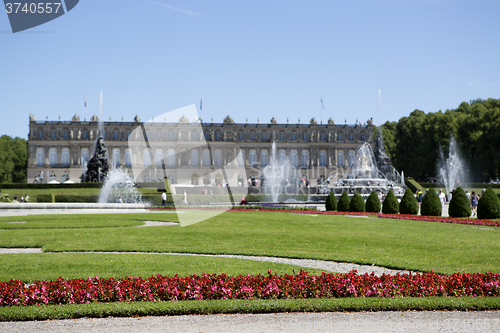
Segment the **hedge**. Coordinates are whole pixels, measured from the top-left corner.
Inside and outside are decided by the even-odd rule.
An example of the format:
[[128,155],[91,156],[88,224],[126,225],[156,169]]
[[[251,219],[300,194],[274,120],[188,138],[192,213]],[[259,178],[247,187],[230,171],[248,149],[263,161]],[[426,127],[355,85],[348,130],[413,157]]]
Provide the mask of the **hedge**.
[[337,209],[337,211],[342,212],[348,212],[350,207],[350,199],[347,193],[347,192],[344,191],[341,196],[338,202]]
[[500,201],[493,191],[491,187],[488,187],[483,195],[482,194],[479,200],[477,208],[477,219],[495,219],[500,217]]
[[402,214],[407,214],[414,215],[418,214],[419,207],[418,204],[417,200],[414,195],[412,191],[408,188],[405,192],[403,196],[399,205],[399,212]]
[[372,191],[367,199],[365,206],[366,213],[367,212],[369,212],[380,213],[381,209],[381,203],[377,193],[374,191]]
[[55,202],[55,199],[53,194],[38,194],[36,197],[36,202],[43,203],[51,203]]
[[64,184],[58,184],[36,183],[0,183],[0,189],[56,189],[60,188],[64,189],[79,188],[101,188],[103,183],[86,183]]
[[421,208],[421,215],[426,216],[441,216],[442,214],[442,205],[438,196],[435,190],[434,189],[430,189],[430,190],[426,192],[422,199]]
[[330,192],[325,202],[325,207],[326,211],[334,211],[337,209],[337,205],[338,203],[336,197],[333,192]]
[[392,190],[390,190],[386,196],[386,197],[383,202],[382,207],[382,213],[387,214],[397,214],[399,211],[399,205],[397,199],[394,194]]
[[450,217],[458,217],[456,218],[465,217],[469,217],[471,214],[471,207],[470,202],[466,194],[462,188],[458,187],[453,193],[452,198],[450,201],[448,211]]
[[98,202],[99,196],[97,195],[54,195],[55,199],[54,202],[63,203],[94,203]]
[[356,192],[351,199],[351,201],[349,207],[349,211],[352,212],[365,212],[365,203],[363,197],[357,192]]

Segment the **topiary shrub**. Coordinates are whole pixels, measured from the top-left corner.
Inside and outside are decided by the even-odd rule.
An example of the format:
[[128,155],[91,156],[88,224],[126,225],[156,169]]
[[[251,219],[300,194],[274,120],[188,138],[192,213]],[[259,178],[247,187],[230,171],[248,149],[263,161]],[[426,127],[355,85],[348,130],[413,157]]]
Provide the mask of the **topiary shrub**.
[[326,199],[325,205],[326,211],[333,211],[337,210],[337,200],[333,192],[330,192],[327,198]]
[[431,188],[431,189],[426,192],[422,199],[421,208],[421,215],[426,216],[441,216],[442,214],[442,205],[438,196],[435,190]]
[[338,202],[337,209],[337,211],[342,212],[348,212],[350,207],[350,199],[347,193],[347,192],[344,191],[341,196]]
[[403,196],[399,205],[399,212],[402,214],[409,214],[414,215],[418,214],[419,207],[418,204],[417,200],[414,195],[412,191],[408,188],[407,188]]
[[477,211],[477,218],[482,219],[494,219],[500,217],[500,201],[490,186],[480,198],[478,202]]
[[53,194],[38,194],[36,197],[36,202],[41,203],[50,203],[55,202],[55,198]]
[[397,214],[399,210],[399,205],[397,199],[394,195],[392,190],[390,190],[386,196],[386,197],[383,202],[382,209],[382,213],[387,214]]
[[470,202],[466,194],[462,188],[458,187],[453,193],[452,199],[451,199],[449,204],[448,213],[450,217],[469,217],[471,214],[471,209]]
[[365,212],[365,203],[363,198],[357,191],[351,199],[349,209],[350,212]]
[[365,211],[368,212],[380,213],[381,207],[380,198],[379,200],[378,194],[374,191],[372,191],[367,199],[365,207]]

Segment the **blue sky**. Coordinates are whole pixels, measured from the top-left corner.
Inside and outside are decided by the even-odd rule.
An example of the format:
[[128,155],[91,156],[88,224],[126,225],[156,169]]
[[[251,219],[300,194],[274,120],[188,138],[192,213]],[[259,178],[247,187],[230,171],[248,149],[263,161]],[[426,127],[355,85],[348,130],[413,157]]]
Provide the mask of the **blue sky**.
[[[431,112],[455,108],[463,101],[478,98],[500,98],[500,45],[498,41],[500,29],[500,0],[462,1],[445,0],[285,1],[82,0],[73,10],[57,19],[24,32],[12,34],[7,15],[0,13],[0,110],[1,114],[0,133],[27,138],[29,112],[41,120],[69,119],[77,112],[82,119],[99,113],[99,92],[104,92],[103,119],[131,121],[137,113],[143,120],[187,105],[196,104],[203,98],[203,109],[200,114],[205,122],[221,122],[228,113],[238,122],[268,122],[274,116],[281,122],[308,122],[312,116],[325,123],[330,116],[338,123],[364,122],[373,117],[376,123],[395,121],[416,109]],[[378,114],[378,93],[381,89],[381,118]],[[87,110],[82,106],[87,94]],[[320,98],[325,102],[323,111]]]

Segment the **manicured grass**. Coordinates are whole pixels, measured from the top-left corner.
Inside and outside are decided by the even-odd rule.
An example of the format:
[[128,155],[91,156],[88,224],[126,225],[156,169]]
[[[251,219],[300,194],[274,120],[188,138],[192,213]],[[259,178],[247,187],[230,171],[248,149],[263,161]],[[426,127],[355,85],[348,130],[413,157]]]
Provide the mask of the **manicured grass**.
[[[0,254],[0,281],[9,281],[10,279],[21,280],[26,283],[32,282],[36,280],[56,280],[60,277],[66,279],[86,278],[97,276],[101,278],[123,278],[128,276],[147,277],[159,274],[163,276],[172,276],[176,274],[183,276],[209,274],[225,274],[230,276],[268,274],[268,270],[281,274],[289,274],[298,273],[302,267],[290,265],[239,259],[152,254],[113,254],[91,253],[43,253],[41,254]],[[305,269],[313,275],[322,274],[323,270],[313,269]]]
[[[385,219],[373,217],[339,216],[297,214],[277,212],[253,212],[227,212],[202,222],[185,227],[176,226],[139,228],[131,227],[67,229],[72,224],[73,216],[51,216],[54,222],[60,223],[62,229],[16,229],[0,231],[0,247],[42,247],[46,251],[117,251],[172,252],[228,254],[263,255],[285,257],[308,258],[379,265],[386,267],[451,274],[455,272],[500,272],[500,228],[449,224],[418,221]],[[174,214],[153,213],[149,214],[125,214],[78,216],[83,220],[106,220],[112,217],[135,221],[143,220],[174,221]],[[183,214],[203,214],[202,211],[188,211]],[[47,217],[32,217],[43,219]]]
[[480,311],[500,309],[500,298],[496,297],[483,298],[459,297],[455,298],[447,297],[403,298],[373,298],[309,299],[248,300],[213,300],[191,301],[155,302],[107,303],[109,304],[98,303],[55,306],[29,306],[25,307],[17,306],[0,308],[0,321],[16,321],[64,319],[88,317],[99,318],[109,317],[156,316],[202,314],[215,314],[300,312],[351,311],[394,311],[417,310],[423,311],[442,310],[456,310],[460,311],[471,310]]

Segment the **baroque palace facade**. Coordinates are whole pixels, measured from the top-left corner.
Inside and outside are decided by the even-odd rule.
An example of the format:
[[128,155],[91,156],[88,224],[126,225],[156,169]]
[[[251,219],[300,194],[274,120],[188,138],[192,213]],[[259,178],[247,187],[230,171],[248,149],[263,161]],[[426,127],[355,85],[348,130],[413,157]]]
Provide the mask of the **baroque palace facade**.
[[[184,116],[176,123],[158,123],[142,122],[137,115],[132,122],[116,121],[103,121],[102,125],[104,141],[108,154],[109,165],[128,169],[138,182],[150,182],[168,176],[173,184],[189,182],[194,185],[217,184],[224,181],[219,170],[223,167],[227,172],[227,177],[229,185],[246,184],[249,178],[259,179],[263,169],[271,163],[272,143],[276,142],[276,158],[280,164],[286,163],[297,170],[296,175],[314,180],[328,178],[332,181],[348,176],[354,166],[356,149],[365,142],[373,143],[373,120],[368,120],[366,124],[338,125],[330,118],[326,124],[319,124],[313,117],[308,124],[278,123],[274,117],[267,124],[255,123],[235,123],[229,115],[222,123],[191,122]],[[98,118],[94,116],[88,121],[81,121],[76,113],[71,121],[38,121],[30,113],[28,149],[28,182],[33,183],[37,177],[43,176],[43,182],[56,181],[63,182],[67,181],[80,182],[86,164],[93,154],[99,126]]]

